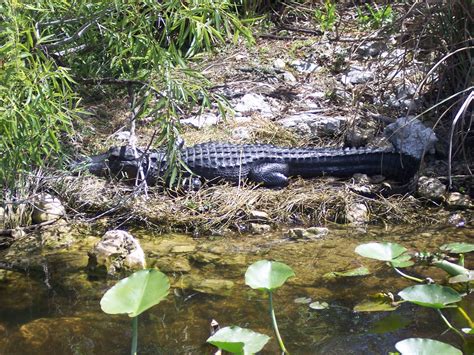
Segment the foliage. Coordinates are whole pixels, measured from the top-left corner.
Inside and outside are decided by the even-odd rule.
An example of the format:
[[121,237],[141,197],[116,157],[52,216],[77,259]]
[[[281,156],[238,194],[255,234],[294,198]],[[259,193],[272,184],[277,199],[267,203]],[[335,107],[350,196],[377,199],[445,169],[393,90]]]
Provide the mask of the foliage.
[[283,263],[265,260],[260,260],[249,266],[245,275],[245,283],[252,288],[265,291],[267,292],[269,300],[269,309],[273,327],[276,336],[281,350],[284,353],[288,353],[281,337],[277,323],[273,303],[273,291],[282,286],[288,278],[295,275],[293,271],[290,267]]
[[2,26],[0,30],[1,80],[0,98],[3,103],[0,113],[0,150],[6,153],[0,167],[0,180],[4,187],[11,189],[33,168],[55,163],[61,155],[63,144],[72,131],[72,122],[77,121],[78,94],[87,95],[95,85],[114,85],[113,95],[129,96],[132,123],[142,117],[155,118],[157,144],[166,144],[170,158],[171,177],[176,177],[178,161],[175,143],[179,130],[178,116],[197,106],[201,109],[216,101],[221,112],[225,114],[225,100],[208,92],[206,88],[209,84],[204,77],[187,66],[186,61],[201,51],[210,50],[230,39],[235,43],[241,35],[252,42],[251,32],[238,17],[238,10],[233,1],[193,0],[184,3],[177,0],[153,1],[146,0],[138,1],[117,0],[111,1],[66,1],[38,0],[27,2],[9,0],[0,5]]
[[138,332],[138,315],[165,299],[168,294],[170,286],[167,276],[159,271],[154,269],[146,269],[135,272],[130,276],[121,280],[104,294],[100,302],[101,307],[104,312],[110,314],[128,314],[132,319],[132,338],[131,355],[137,354]]
[[270,337],[253,331],[248,329],[237,327],[239,326],[229,326],[231,327],[226,327],[219,330],[213,335],[207,339],[207,342],[221,349],[232,353],[241,354],[253,354],[259,352],[265,345],[269,341]]
[[330,31],[334,29],[336,23],[337,17],[337,13],[336,4],[331,1],[333,0],[326,0],[324,3],[323,8],[319,8],[314,11],[314,16],[319,26],[323,32]]
[[360,25],[364,27],[369,27],[375,29],[377,29],[385,25],[389,25],[393,23],[395,18],[394,13],[390,4],[384,5],[380,8],[377,4],[371,5],[366,3],[364,10],[359,7],[357,9],[357,19]]
[[25,185],[26,175],[38,167],[52,163],[61,150],[61,139],[73,130],[71,123],[76,117],[77,98],[72,88],[73,80],[68,69],[56,63],[45,53],[38,49],[48,38],[36,38],[34,24],[26,7],[19,3],[8,2],[0,4],[0,19],[2,23],[0,30],[0,102],[0,151],[2,155],[0,162],[0,184],[4,187],[21,187]]
[[[441,310],[445,308],[456,308],[466,321],[468,328],[462,328],[463,332],[468,334],[472,330],[474,323],[459,303],[465,296],[471,292],[472,270],[464,269],[464,259],[462,253],[469,252],[474,248],[474,244],[464,243],[454,243],[446,244],[440,247],[441,251],[436,253],[420,252],[411,255],[406,248],[395,243],[377,243],[373,242],[357,246],[355,251],[362,256],[387,262],[399,275],[419,284],[407,287],[398,293],[402,301],[395,302],[393,296],[386,299],[378,298],[380,302],[360,304],[355,309],[359,311],[375,311],[396,309],[397,305],[405,301],[424,307],[435,309],[447,327],[461,338],[463,346],[466,351],[471,346],[461,331],[457,329],[450,323]],[[417,353],[444,353],[461,354],[459,350],[448,344],[429,339],[412,338],[397,343],[396,347],[402,354]],[[427,265],[439,268],[450,275],[461,279],[453,281],[462,286],[456,290],[450,287],[437,284],[431,279],[423,279],[409,275],[401,271],[399,267],[407,267],[415,264]],[[459,254],[457,264],[447,259],[446,250],[451,254]],[[391,309],[385,307],[391,305]]]

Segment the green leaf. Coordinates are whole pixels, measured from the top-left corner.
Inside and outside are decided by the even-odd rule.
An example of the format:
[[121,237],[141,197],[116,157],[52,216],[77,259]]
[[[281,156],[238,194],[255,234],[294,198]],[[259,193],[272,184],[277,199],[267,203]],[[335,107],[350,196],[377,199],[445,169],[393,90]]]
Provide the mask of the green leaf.
[[458,349],[446,343],[441,342],[436,340],[421,338],[410,338],[397,342],[395,346],[398,351],[403,355],[431,355],[435,354],[452,355],[462,355],[462,352]]
[[474,334],[474,328],[463,328],[461,329],[464,333],[469,334]]
[[362,256],[378,260],[385,261],[392,261],[407,251],[407,249],[400,245],[395,243],[381,243],[374,242],[370,243],[364,244],[358,246],[355,250],[355,252]]
[[464,267],[454,263],[452,263],[446,260],[442,260],[438,261],[435,261],[431,264],[443,270],[449,274],[450,276],[467,275],[469,274],[469,270],[465,268]]
[[433,285],[417,285],[408,287],[398,293],[401,298],[405,300],[422,306],[439,309],[444,308],[453,303],[459,302],[462,298],[460,294],[453,289],[449,287],[432,284]]
[[134,317],[162,301],[168,295],[170,284],[166,275],[155,269],[144,269],[136,272],[126,278],[121,280],[104,294],[100,302],[101,307],[104,312],[110,314],[116,314],[127,313],[130,317]]
[[474,281],[474,270],[468,270],[468,272],[467,274],[463,274],[452,277],[449,279],[449,283],[461,283],[470,282]]
[[451,243],[445,244],[440,247],[441,250],[447,251],[458,254],[471,252],[474,251],[474,244],[470,243],[456,242],[458,243]]
[[279,262],[265,260],[261,260],[249,266],[245,274],[245,283],[253,289],[272,291],[282,286],[289,277],[295,276],[294,271],[286,264]]
[[316,301],[309,304],[309,306],[311,309],[320,310],[329,308],[329,304],[326,302],[322,302]]
[[369,269],[365,267],[359,267],[353,269],[342,272],[330,272],[323,275],[324,280],[325,279],[333,279],[339,277],[352,277],[369,275],[370,273]]
[[370,299],[361,302],[354,306],[353,310],[357,312],[372,312],[389,311],[393,311],[397,309],[398,305],[394,304],[392,297],[388,295],[382,293],[378,293],[378,294],[371,296]]
[[251,354],[259,352],[266,344],[270,338],[269,336],[255,332],[249,329],[241,328],[237,326],[229,326],[231,327],[226,327],[219,330],[213,335],[207,339],[207,342],[221,349],[232,353],[241,354]]
[[394,267],[399,268],[403,268],[408,267],[414,265],[414,263],[411,259],[411,256],[408,254],[403,254],[389,262]]

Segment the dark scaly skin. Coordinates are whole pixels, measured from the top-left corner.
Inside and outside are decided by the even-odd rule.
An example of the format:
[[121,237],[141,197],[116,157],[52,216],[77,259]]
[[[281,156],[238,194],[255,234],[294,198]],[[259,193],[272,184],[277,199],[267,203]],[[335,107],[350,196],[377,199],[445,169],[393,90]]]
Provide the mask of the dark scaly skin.
[[[245,180],[271,187],[281,187],[287,185],[289,177],[296,176],[307,178],[327,175],[341,177],[349,177],[356,173],[362,173],[370,175],[381,175],[402,182],[408,182],[416,173],[419,167],[419,161],[411,156],[380,148],[345,149],[335,148],[287,148],[268,145],[255,145],[251,144],[243,145],[209,142],[181,149],[181,158],[184,163],[196,176],[209,181],[222,180],[238,183]],[[90,158],[89,167],[90,172],[97,175],[104,175],[107,170],[114,176],[124,176],[131,181],[136,179],[138,168],[137,160],[129,147],[111,148],[108,153]],[[149,185],[155,185],[165,173],[167,166],[164,152],[160,150],[152,150],[145,154],[138,152],[142,162],[142,166]]]

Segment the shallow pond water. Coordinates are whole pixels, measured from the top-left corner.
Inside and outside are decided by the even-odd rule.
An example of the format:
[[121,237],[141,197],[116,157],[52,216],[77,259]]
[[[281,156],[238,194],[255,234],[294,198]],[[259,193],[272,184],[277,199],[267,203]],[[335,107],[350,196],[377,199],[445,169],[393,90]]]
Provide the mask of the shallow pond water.
[[[384,354],[395,350],[394,343],[409,337],[428,337],[457,344],[457,339],[447,332],[434,311],[405,305],[394,312],[356,313],[351,310],[358,302],[377,292],[391,292],[395,294],[410,283],[398,277],[383,264],[357,256],[354,252],[355,246],[368,241],[394,241],[414,250],[435,251],[436,247],[448,242],[473,242],[474,236],[469,228],[456,229],[450,227],[433,229],[402,226],[385,229],[377,227],[364,230],[329,226],[329,234],[317,240],[305,241],[290,240],[280,231],[259,236],[241,235],[220,237],[194,238],[184,235],[153,235],[144,230],[131,231],[140,239],[150,265],[158,267],[170,277],[172,290],[166,300],[139,317],[139,354],[212,354],[214,349],[204,343],[210,333],[210,320],[215,319],[223,326],[234,324],[273,336],[265,297],[244,285],[244,274],[247,266],[260,259],[271,259],[286,262],[297,274],[275,293],[274,300],[281,333],[290,352],[297,354]],[[24,250],[24,256],[41,267],[34,267],[28,272],[0,272],[0,354],[128,354],[131,338],[131,322],[127,316],[103,314],[98,303],[105,292],[116,280],[92,279],[86,274],[87,252],[99,238],[86,235],[71,248]],[[328,272],[348,270],[366,265],[372,273],[367,276],[330,279],[323,276]],[[416,268],[410,272],[441,279],[443,274],[431,268]],[[329,309],[316,311],[308,307],[308,301],[323,301],[329,303]],[[275,354],[279,352],[276,341],[273,337],[262,353]],[[464,303],[472,318],[474,311],[472,297]],[[462,325],[456,314],[448,314],[456,325]],[[399,324],[402,328],[389,331],[386,324]],[[467,262],[467,267],[474,268],[474,261],[471,257]],[[0,258],[7,258],[5,250]]]

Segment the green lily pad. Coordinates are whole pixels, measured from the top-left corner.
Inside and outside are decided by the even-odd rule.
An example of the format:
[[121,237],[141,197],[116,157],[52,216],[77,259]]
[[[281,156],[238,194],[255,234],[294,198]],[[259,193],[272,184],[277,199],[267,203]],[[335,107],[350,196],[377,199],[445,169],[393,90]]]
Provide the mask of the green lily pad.
[[352,277],[369,275],[370,273],[369,269],[365,267],[360,267],[341,272],[330,272],[323,275],[323,278],[328,280],[340,277]]
[[395,331],[403,328],[410,324],[413,321],[396,313],[392,313],[387,316],[379,320],[373,324],[369,331],[376,334],[381,334]]
[[417,285],[408,287],[398,293],[401,298],[405,300],[422,306],[439,309],[444,308],[453,303],[459,302],[462,298],[460,294],[453,289],[449,287],[432,284],[433,285]]
[[473,282],[474,280],[474,270],[468,270],[468,272],[467,274],[463,274],[452,277],[449,279],[449,283],[458,283]]
[[270,338],[269,336],[255,332],[249,329],[241,328],[237,326],[229,326],[231,327],[226,327],[219,330],[213,335],[207,339],[207,342],[223,350],[237,354],[253,354],[259,352],[266,344]]
[[454,243],[451,243],[445,244],[440,247],[441,250],[447,251],[458,254],[471,252],[474,251],[474,244],[470,243],[467,243],[458,242]]
[[329,304],[326,302],[322,302],[316,301],[309,304],[309,306],[311,309],[320,310],[329,308]]
[[398,309],[398,305],[393,304],[393,300],[390,296],[380,293],[375,295],[374,295],[367,300],[361,302],[354,306],[353,310],[357,312],[371,312],[388,311],[392,311]]
[[407,251],[405,247],[395,243],[381,243],[373,242],[371,243],[363,244],[356,247],[355,252],[362,256],[378,260],[385,261],[392,261]]
[[121,280],[105,293],[100,302],[101,307],[104,312],[110,314],[117,314],[126,313],[130,317],[134,317],[140,314],[146,310],[162,301],[168,295],[170,284],[167,276],[156,269],[144,269],[136,272],[126,278]]
[[245,274],[245,283],[253,289],[272,291],[282,286],[289,277],[295,276],[294,271],[286,264],[279,262],[265,260],[261,260],[249,266]]
[[397,342],[395,346],[398,351],[403,355],[431,355],[435,354],[452,355],[462,355],[462,352],[458,349],[454,347],[449,344],[441,342],[436,340],[420,338],[410,338]]
[[432,265],[441,269],[448,273],[451,276],[463,275],[467,275],[469,272],[469,270],[460,265],[450,262],[446,260],[437,260],[432,263]]
[[399,268],[403,268],[411,266],[415,264],[411,259],[411,255],[407,254],[403,254],[389,262],[393,265],[393,267]]
[[469,334],[474,334],[474,328],[463,328],[461,329],[464,333]]

